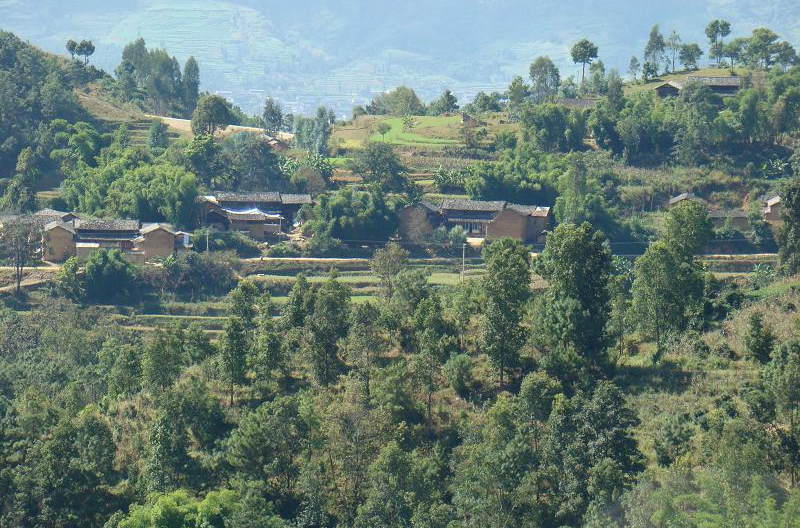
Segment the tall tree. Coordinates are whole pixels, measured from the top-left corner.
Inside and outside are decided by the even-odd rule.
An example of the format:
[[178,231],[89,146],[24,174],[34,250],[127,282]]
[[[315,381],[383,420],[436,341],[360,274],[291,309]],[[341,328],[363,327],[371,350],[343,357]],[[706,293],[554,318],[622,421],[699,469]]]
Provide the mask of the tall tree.
[[585,69],[586,65],[591,63],[598,55],[598,47],[589,40],[584,38],[574,44],[571,49],[571,57],[574,63],[578,63],[582,64],[582,71],[581,82],[583,82],[585,77]]
[[557,95],[560,84],[560,74],[558,69],[549,57],[545,56],[539,56],[531,65],[529,71],[529,75],[532,82],[531,90],[535,104],[551,100]]
[[429,114],[434,115],[450,114],[459,109],[458,100],[456,96],[448,89],[446,89],[439,98],[431,103],[429,107]]
[[262,115],[264,125],[264,129],[267,134],[274,136],[282,129],[284,122],[283,112],[282,107],[279,102],[271,97],[267,97],[264,104],[264,109]]
[[657,351],[654,360],[658,359],[663,350],[663,345],[668,334],[685,330],[689,320],[699,310],[703,292],[703,282],[693,263],[686,262],[683,255],[679,254],[664,241],[656,241],[650,245],[645,254],[638,258],[635,265],[635,277],[632,288],[633,298],[633,310],[636,315],[641,334],[656,339]]
[[632,56],[629,62],[628,73],[631,78],[634,82],[638,82],[637,81],[638,76],[641,69],[641,64],[639,60],[636,56]]
[[142,359],[142,370],[143,384],[153,395],[160,395],[169,388],[178,376],[183,360],[184,335],[180,328],[173,327],[165,330],[157,330],[144,348]]
[[377,359],[383,351],[385,345],[378,322],[380,315],[378,308],[370,303],[364,303],[355,306],[351,313],[350,330],[347,337],[346,347],[348,360],[352,367],[356,376],[364,385],[364,393],[365,401],[369,402],[371,397],[371,382],[374,376],[377,365]]
[[10,261],[14,271],[14,282],[17,295],[21,290],[21,285],[24,274],[24,268],[35,261],[38,257],[42,243],[42,230],[32,222],[26,219],[13,219],[4,221],[0,226],[0,256]]
[[714,57],[716,57],[718,67],[723,55],[724,43],[723,39],[731,33],[731,26],[729,22],[718,19],[712,21],[706,26],[705,33],[709,40],[710,46],[709,54]]
[[397,192],[412,191],[414,184],[407,177],[407,171],[395,149],[391,144],[382,142],[370,142],[354,156],[349,165],[353,172],[362,176],[366,183],[372,183],[379,187],[383,192]]
[[192,131],[195,135],[213,135],[219,130],[224,130],[232,120],[231,109],[230,103],[223,98],[217,95],[205,95],[200,98],[192,115],[191,123]]
[[671,208],[664,222],[662,238],[678,256],[689,262],[704,248],[711,238],[713,229],[713,224],[709,218],[706,206],[699,202],[692,200],[687,200]]
[[71,39],[69,39],[66,43],[65,47],[73,60],[77,52],[78,44],[75,40]]
[[223,373],[229,389],[229,403],[232,407],[234,400],[234,390],[236,385],[241,384],[245,381],[246,367],[246,359],[249,345],[249,341],[246,328],[244,322],[238,317],[230,317],[226,322],[222,339],[222,343],[220,348]]
[[563,330],[572,328],[571,334],[562,334],[560,339],[546,339],[551,344],[560,343],[569,345],[589,362],[587,366],[604,368],[606,364],[606,350],[608,338],[606,328],[611,310],[609,284],[612,268],[612,258],[603,233],[595,230],[588,222],[578,225],[566,223],[558,226],[548,237],[545,249],[536,262],[535,270],[546,279],[550,286],[544,308],[546,318],[558,318],[572,311],[571,322]]
[[148,136],[147,145],[149,149],[155,153],[162,152],[169,146],[169,138],[167,126],[159,119],[154,119],[152,122],[148,132]]
[[187,60],[184,66],[183,77],[183,100],[187,115],[191,116],[197,105],[199,95],[200,75],[198,63],[194,57],[190,56]]
[[95,47],[91,40],[81,40],[75,49],[75,53],[79,56],[84,56],[84,65],[88,64],[90,56],[94,54],[95,50]]
[[644,57],[645,61],[653,66],[657,72],[660,65],[664,63],[666,44],[665,40],[659,29],[659,25],[654,25],[651,30],[644,52]]
[[370,262],[370,268],[375,275],[380,279],[382,284],[386,291],[387,298],[392,298],[392,286],[396,276],[408,265],[409,252],[396,242],[390,242],[384,247],[376,251],[373,258]]
[[676,71],[675,64],[682,47],[681,43],[681,39],[677,31],[673,30],[666,42],[666,49],[670,51],[671,65],[671,70],[673,73]]
[[504,238],[495,242],[486,250],[487,268],[488,273],[484,284],[486,299],[484,314],[481,324],[481,346],[499,372],[499,385],[503,387],[504,377],[508,369],[515,367],[518,361],[519,351],[524,339],[521,323],[525,304],[530,294],[530,256],[526,247],[519,242],[508,238]]
[[328,385],[334,381],[339,372],[341,361],[338,355],[338,342],[347,337],[350,322],[351,300],[351,292],[349,287],[338,280],[333,276],[319,287],[314,303],[313,312],[307,321],[311,339],[309,345],[310,359],[314,376],[321,385]]
[[698,69],[698,63],[703,53],[700,47],[697,43],[690,43],[681,45],[678,58],[685,69]]

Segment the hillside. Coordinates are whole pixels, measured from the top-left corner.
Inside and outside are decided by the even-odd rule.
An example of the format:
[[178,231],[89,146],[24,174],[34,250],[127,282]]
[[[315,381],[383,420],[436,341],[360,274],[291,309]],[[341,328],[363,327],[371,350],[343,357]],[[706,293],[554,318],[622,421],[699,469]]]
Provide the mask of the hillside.
[[723,15],[740,34],[762,25],[771,27],[793,43],[800,41],[800,6],[788,0],[688,1],[644,4],[634,9],[621,0],[607,1],[600,11],[593,3],[577,0],[564,3],[551,0],[534,4],[520,0],[473,1],[439,0],[435,2],[410,1],[398,6],[361,0],[338,1],[335,7],[319,0],[291,4],[269,3],[251,0],[179,1],[148,0],[105,2],[100,11],[93,2],[73,2],[67,5],[50,0],[33,3],[28,0],[0,0],[4,26],[46,49],[61,53],[67,38],[93,38],[98,49],[92,60],[110,71],[117,65],[123,45],[141,36],[152,46],[165,47],[181,61],[194,54],[203,69],[203,89],[229,92],[245,110],[256,108],[266,91],[279,96],[295,112],[311,111],[322,101],[345,113],[352,104],[369,98],[371,94],[402,83],[417,86],[424,98],[431,99],[446,85],[465,98],[480,90],[502,89],[514,75],[525,73],[532,58],[540,54],[550,54],[565,74],[576,74],[580,69],[569,62],[568,48],[575,40],[586,35],[600,46],[600,56],[607,65],[625,71],[631,54],[640,54],[651,24],[660,23],[663,31],[679,30],[684,40],[706,44],[703,28],[706,20]]

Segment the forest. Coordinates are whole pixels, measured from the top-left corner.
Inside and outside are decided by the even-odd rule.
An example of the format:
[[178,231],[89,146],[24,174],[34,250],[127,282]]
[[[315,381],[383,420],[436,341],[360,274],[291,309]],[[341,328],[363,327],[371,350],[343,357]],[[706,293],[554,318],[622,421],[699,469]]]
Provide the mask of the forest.
[[[261,116],[249,116],[223,97],[203,91],[198,61],[184,63],[139,39],[126,46],[113,75],[91,65],[91,41],[66,42],[69,57],[49,55],[8,32],[0,32],[0,436],[0,527],[197,528],[721,527],[800,528],[800,149],[800,69],[793,46],[765,27],[738,37],[723,19],[706,26],[710,67],[699,76],[701,46],[652,28],[644,53],[633,57],[626,77],[603,66],[597,45],[584,38],[573,45],[570,58],[584,69],[580,79],[562,76],[551,58],[539,57],[501,93],[482,93],[464,105],[450,90],[426,104],[410,86],[391,89],[343,119],[322,106],[313,116],[286,115],[279,100],[267,96]],[[134,262],[122,249],[101,249],[51,265],[40,261],[46,245],[34,214],[41,210],[70,211],[82,219],[131,219],[172,225],[194,246],[151,263]],[[475,247],[462,227],[441,227],[412,240],[397,236],[402,213],[408,205],[466,199],[551,207],[554,223],[540,244],[500,236]],[[262,240],[202,224],[197,199],[211,192],[308,193],[289,235]],[[737,93],[721,95],[702,83],[680,80],[693,76],[737,78]],[[784,209],[778,223],[767,220],[762,203],[777,195]],[[662,98],[655,89],[672,80],[680,93]],[[190,130],[175,129],[165,118],[190,118]],[[717,221],[733,209],[745,222]]]

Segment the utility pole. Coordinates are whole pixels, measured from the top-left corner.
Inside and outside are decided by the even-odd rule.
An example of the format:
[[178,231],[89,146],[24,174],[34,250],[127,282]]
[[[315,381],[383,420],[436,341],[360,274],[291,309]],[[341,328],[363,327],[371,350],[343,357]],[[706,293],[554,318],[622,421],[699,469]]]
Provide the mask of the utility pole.
[[462,284],[464,280],[465,268],[465,257],[466,243],[462,243],[462,262],[461,276],[460,278]]
[[206,238],[206,252],[210,251],[209,250],[209,230],[206,230],[206,234],[205,232]]

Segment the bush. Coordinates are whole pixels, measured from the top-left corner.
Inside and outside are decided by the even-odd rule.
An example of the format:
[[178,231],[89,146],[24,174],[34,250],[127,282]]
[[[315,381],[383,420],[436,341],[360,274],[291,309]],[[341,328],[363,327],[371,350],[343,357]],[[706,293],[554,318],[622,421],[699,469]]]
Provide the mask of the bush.
[[450,358],[443,367],[444,374],[447,379],[450,386],[457,394],[463,398],[468,394],[469,386],[473,380],[472,369],[472,362],[470,357],[466,354],[457,354]]
[[747,356],[765,365],[770,359],[770,355],[775,344],[775,336],[770,325],[764,321],[764,315],[760,312],[753,312],[750,316],[748,322],[748,329],[744,338],[744,342]]
[[234,251],[226,252],[206,252],[200,253],[190,252],[168,257],[160,267],[147,267],[142,269],[143,282],[152,288],[163,293],[169,292],[192,297],[219,295],[226,294],[235,286],[234,266],[239,262]]
[[[246,258],[261,256],[261,251],[257,242],[250,237],[242,233],[235,231],[229,231],[223,232],[201,229],[194,232],[192,238],[195,242],[195,248],[199,251],[225,251],[232,250],[236,252],[239,257]],[[208,249],[206,246],[207,236],[208,234]]]
[[658,463],[662,466],[668,466],[675,462],[678,458],[688,452],[690,447],[689,442],[693,435],[693,430],[690,416],[686,413],[678,415],[670,415],[661,425],[656,432],[655,441],[655,450]]
[[92,253],[85,264],[84,287],[88,299],[96,301],[105,301],[128,294],[136,280],[137,272],[135,267],[126,260],[122,252],[117,249],[111,250],[99,250]]
[[289,242],[281,242],[270,247],[267,252],[268,256],[273,257],[297,257],[302,255],[302,249],[297,244]]

